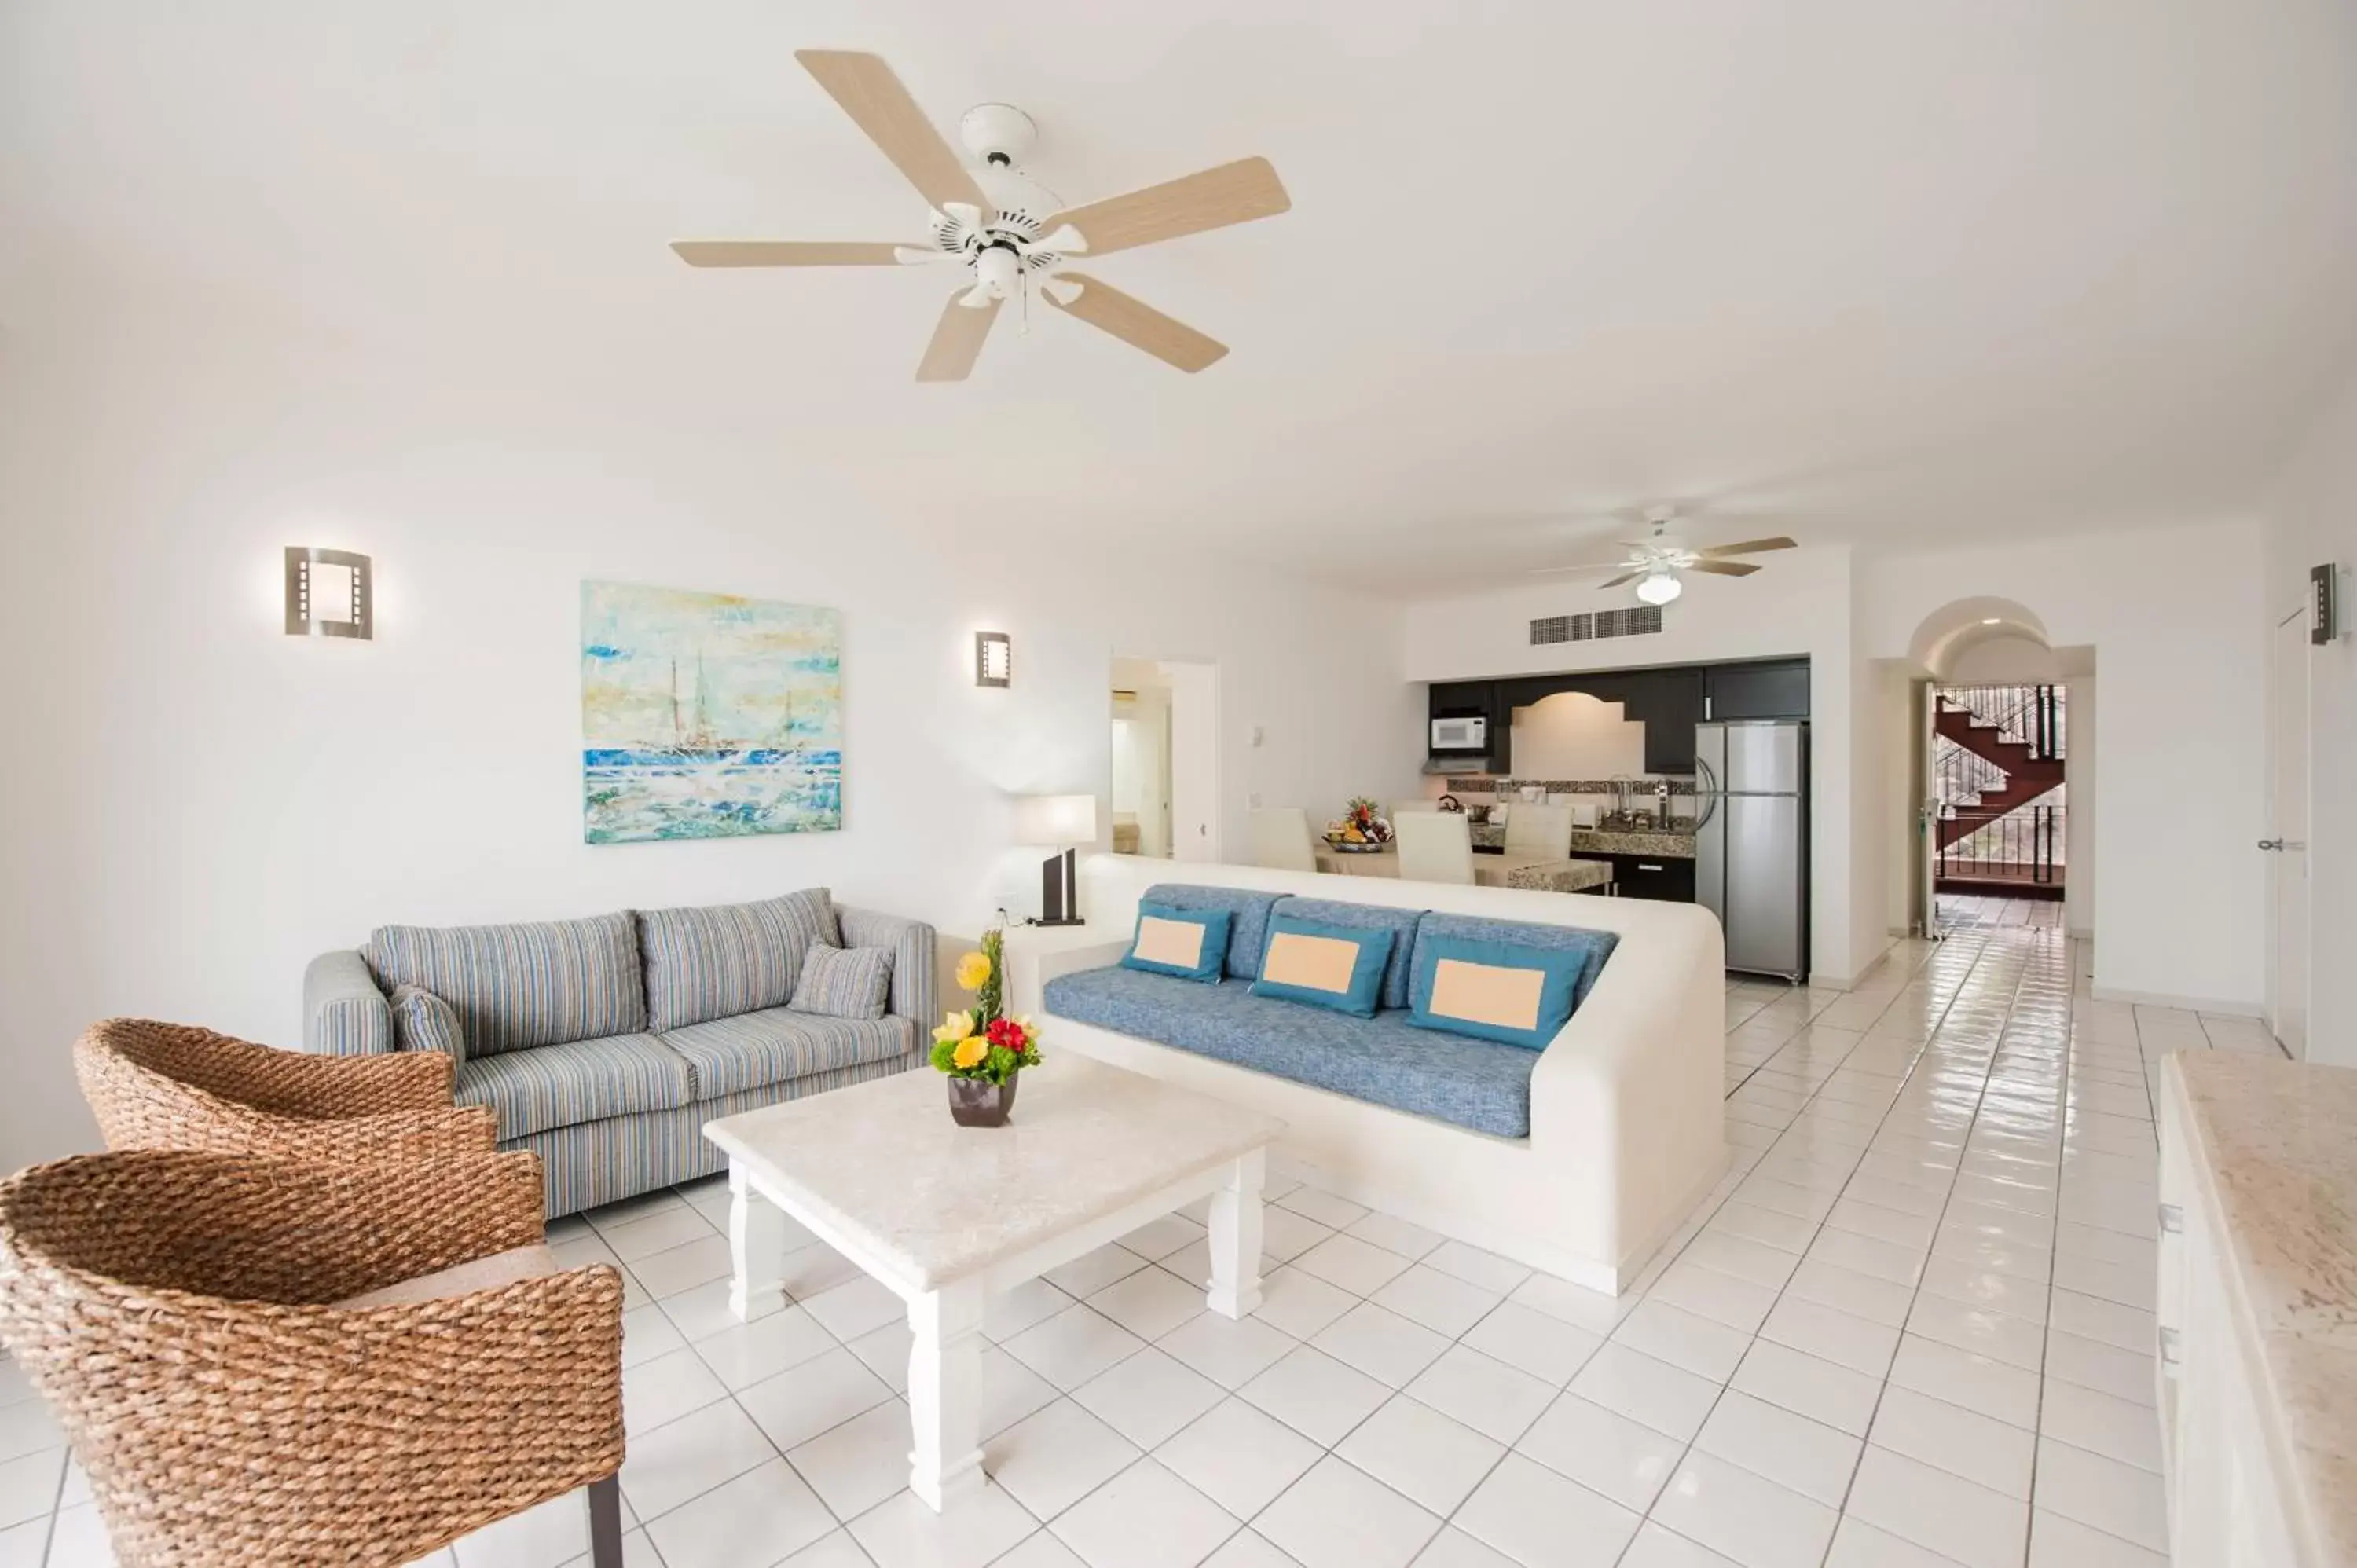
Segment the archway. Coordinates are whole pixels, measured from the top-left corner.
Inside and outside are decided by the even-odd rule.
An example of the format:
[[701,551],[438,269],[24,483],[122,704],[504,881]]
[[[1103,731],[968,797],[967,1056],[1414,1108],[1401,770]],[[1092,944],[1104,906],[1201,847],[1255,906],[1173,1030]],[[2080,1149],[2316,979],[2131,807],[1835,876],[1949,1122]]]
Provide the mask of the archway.
[[[1905,659],[1876,661],[1885,734],[1894,737],[1883,758],[1887,842],[1894,846],[1887,891],[1894,932],[1936,930],[1941,890],[1950,893],[1950,915],[2059,925],[2082,937],[2093,935],[2095,656],[2092,646],[2057,645],[2039,612],[2013,598],[1969,596],[1926,614],[1910,637]],[[2060,904],[2025,914],[2017,898],[2055,900]],[[1996,898],[1996,904],[1957,903],[1959,897]]]

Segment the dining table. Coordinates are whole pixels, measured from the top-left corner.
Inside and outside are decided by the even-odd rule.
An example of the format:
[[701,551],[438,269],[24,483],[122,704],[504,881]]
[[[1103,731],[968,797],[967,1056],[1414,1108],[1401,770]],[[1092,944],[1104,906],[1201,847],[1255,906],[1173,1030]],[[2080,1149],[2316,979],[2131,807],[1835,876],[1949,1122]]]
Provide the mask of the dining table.
[[[1479,886],[1569,893],[1610,892],[1615,870],[1609,861],[1562,857],[1544,852],[1509,851],[1501,853],[1477,853],[1472,856],[1475,884]],[[1400,874],[1396,843],[1384,843],[1372,850],[1341,850],[1322,840],[1313,849],[1318,871],[1342,875],[1397,878]]]

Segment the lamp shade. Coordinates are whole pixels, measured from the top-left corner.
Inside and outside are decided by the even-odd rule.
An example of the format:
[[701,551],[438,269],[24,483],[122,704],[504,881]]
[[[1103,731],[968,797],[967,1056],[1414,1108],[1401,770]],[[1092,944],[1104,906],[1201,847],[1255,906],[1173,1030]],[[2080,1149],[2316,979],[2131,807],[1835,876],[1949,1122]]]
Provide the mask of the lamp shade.
[[1013,827],[1017,843],[1062,846],[1093,843],[1097,835],[1096,811],[1097,799],[1093,794],[1017,796]]

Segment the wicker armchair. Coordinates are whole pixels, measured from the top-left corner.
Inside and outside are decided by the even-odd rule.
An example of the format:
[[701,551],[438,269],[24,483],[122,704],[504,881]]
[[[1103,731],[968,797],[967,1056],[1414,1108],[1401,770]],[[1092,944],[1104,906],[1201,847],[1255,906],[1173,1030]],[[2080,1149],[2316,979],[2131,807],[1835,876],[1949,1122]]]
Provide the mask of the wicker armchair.
[[110,1148],[171,1148],[341,1160],[359,1158],[426,1158],[492,1152],[496,1137],[496,1114],[489,1108],[453,1105],[454,1062],[447,1054],[423,1051],[360,1058],[328,1058],[274,1049],[197,1027],[136,1019],[110,1019],[92,1026],[74,1043],[74,1069]]
[[535,1155],[482,1154],[437,1164],[339,1165],[179,1151],[132,1151],[70,1158],[26,1169],[0,1187],[0,1330],[84,1462],[118,1560],[128,1568],[391,1568],[431,1552],[485,1525],[587,1485],[597,1568],[621,1563],[618,1473],[624,1456],[619,1273],[601,1264],[381,1306],[331,1305],[466,1263],[497,1275],[489,1259],[541,1242],[541,1178]]

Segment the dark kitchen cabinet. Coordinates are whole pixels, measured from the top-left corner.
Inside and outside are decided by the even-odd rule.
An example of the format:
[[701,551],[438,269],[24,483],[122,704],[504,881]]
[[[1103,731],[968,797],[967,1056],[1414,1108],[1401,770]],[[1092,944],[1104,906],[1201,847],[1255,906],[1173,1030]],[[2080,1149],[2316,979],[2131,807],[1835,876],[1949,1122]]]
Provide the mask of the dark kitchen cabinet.
[[1650,775],[1689,775],[1695,771],[1695,725],[1702,721],[1705,673],[1695,670],[1671,669],[1641,672],[1634,680],[1642,683],[1629,702],[1626,716],[1644,723],[1644,771]]
[[1706,717],[1711,720],[1795,719],[1810,716],[1810,665],[1806,660],[1711,667],[1706,672]]
[[1652,855],[1615,854],[1608,855],[1577,855],[1572,858],[1604,860],[1612,864],[1618,896],[1658,901],[1693,903],[1695,897],[1695,861],[1685,857]]

